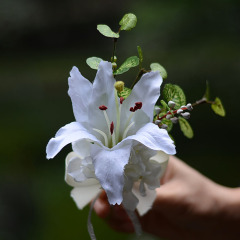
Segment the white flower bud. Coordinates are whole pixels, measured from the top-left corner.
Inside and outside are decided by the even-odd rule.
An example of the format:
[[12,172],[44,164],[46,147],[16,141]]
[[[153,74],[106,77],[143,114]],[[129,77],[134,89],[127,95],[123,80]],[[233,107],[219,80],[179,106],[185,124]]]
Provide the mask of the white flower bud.
[[161,108],[157,107],[155,107],[155,112],[157,115],[161,112]]
[[166,119],[168,119],[168,121],[171,117],[172,119],[172,114],[168,114],[167,116],[166,114]]
[[174,117],[169,120],[173,121],[171,122],[175,124],[178,123],[178,118],[176,117]]
[[161,120],[156,120],[155,123],[157,125],[159,125],[161,122]]
[[185,112],[181,114],[185,119],[189,119],[190,117],[190,113],[189,112]]
[[192,104],[190,103],[189,102],[186,106],[189,111],[193,110]]
[[169,100],[168,105],[170,108],[174,108],[176,104],[175,102],[171,101],[170,102]]
[[184,111],[182,109],[178,109],[177,112],[177,114],[180,114]]
[[169,127],[165,124],[162,124],[161,128],[163,129],[167,129]]

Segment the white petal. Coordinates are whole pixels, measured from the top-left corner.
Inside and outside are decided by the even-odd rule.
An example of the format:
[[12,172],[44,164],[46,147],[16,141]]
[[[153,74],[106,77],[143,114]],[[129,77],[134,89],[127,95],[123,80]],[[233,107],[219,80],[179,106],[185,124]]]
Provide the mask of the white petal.
[[148,185],[148,188],[154,190],[156,188],[160,187],[160,176],[162,175],[162,171],[161,164],[153,160],[150,160],[147,164],[146,174],[143,178],[144,182]]
[[122,194],[124,182],[124,167],[128,162],[130,154],[131,148],[131,144],[122,144],[115,147],[111,149],[104,149],[94,144],[92,147],[92,153],[93,163],[95,168],[95,172],[96,176],[100,182],[102,187],[103,187],[107,194],[109,203],[113,205],[117,203],[119,205],[122,201]]
[[151,72],[143,75],[141,79],[139,81],[134,87],[129,97],[124,101],[128,108],[129,109],[130,107],[134,107],[135,102],[142,102],[142,109],[147,115],[150,119],[151,123],[153,119],[153,115],[154,107],[160,95],[160,87],[162,83],[162,78],[158,72]]
[[[130,122],[130,123],[134,122],[134,124],[130,129],[128,132],[127,136],[133,135],[141,128],[147,123],[150,122],[150,118],[146,115],[146,113],[142,111],[142,109],[135,111],[132,118]],[[121,118],[121,126],[120,131],[122,135],[124,131],[126,126],[125,125],[127,120],[129,116],[132,112],[129,111],[129,109],[124,109],[124,111],[122,111]]]
[[111,123],[113,121],[116,125],[116,112],[114,92],[115,87],[114,89],[115,80],[113,76],[112,68],[112,64],[110,62],[106,62],[102,61],[99,65],[97,74],[95,79],[93,83],[93,91],[90,104],[89,107],[89,123],[92,128],[96,128],[101,130],[106,133],[110,132],[109,131],[109,125],[108,127],[102,110],[99,110],[99,106],[104,105],[108,108],[106,111],[108,115],[108,116]]
[[90,156],[90,147],[91,143],[89,141],[85,140],[82,140],[74,142],[72,144],[73,151],[77,153],[82,159],[88,156]]
[[73,67],[70,73],[70,77],[68,78],[69,88],[68,93],[71,98],[72,102],[74,115],[76,120],[79,122],[87,122],[88,120],[88,108],[89,102],[92,92],[92,83],[82,76],[77,67]]
[[65,162],[65,181],[66,181],[68,185],[75,187],[86,187],[92,185],[99,185],[99,181],[96,179],[92,178],[87,180],[83,182],[76,182],[73,177],[68,174],[69,168],[69,163],[70,165],[71,161],[78,160],[80,162],[82,161],[80,157],[74,152],[70,152],[67,156]]
[[47,155],[47,159],[53,158],[63,147],[72,142],[82,139],[88,139],[94,142],[99,142],[97,143],[101,144],[99,140],[93,135],[89,133],[87,129],[80,123],[76,122],[72,122],[72,123],[66,125],[60,129],[59,130],[56,134],[55,138],[51,138],[49,142],[48,143],[46,150]]
[[128,210],[133,211],[135,210],[137,205],[139,202],[138,198],[134,195],[131,191],[127,192],[124,191],[123,194],[123,201],[122,203],[124,207]]
[[161,172],[159,176],[159,178],[161,178],[165,172],[168,164],[169,156],[169,155],[162,151],[158,151],[156,155],[150,158],[150,160],[153,160],[158,162],[159,164],[160,162],[161,168]]
[[149,123],[145,125],[145,126],[138,130],[138,132],[134,135],[128,137],[124,139],[123,140],[120,144],[120,145],[124,142],[129,142],[127,141],[135,140],[141,143],[147,147],[153,150],[162,151],[168,154],[172,155],[176,153],[175,149],[175,145],[174,145],[172,140],[169,136],[166,130],[162,129],[161,129],[156,125],[152,123]]
[[140,216],[141,216],[148,212],[147,211],[151,209],[153,203],[156,197],[156,191],[154,190],[149,190],[145,185],[146,192],[146,196],[142,197],[139,191],[139,182],[134,184],[133,192],[137,198],[138,198],[139,202],[137,206],[137,210],[138,210]]
[[101,190],[100,184],[95,184],[97,185],[91,185],[84,187],[78,187],[74,188],[71,192],[71,196],[74,200],[78,208],[81,209],[85,207]]

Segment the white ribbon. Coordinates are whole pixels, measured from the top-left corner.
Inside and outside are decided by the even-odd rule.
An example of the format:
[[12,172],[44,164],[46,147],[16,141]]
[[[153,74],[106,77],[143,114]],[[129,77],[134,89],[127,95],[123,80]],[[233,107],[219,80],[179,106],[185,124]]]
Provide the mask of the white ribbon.
[[127,209],[125,207],[125,210],[133,224],[135,232],[137,236],[141,236],[142,234],[142,230],[141,225],[137,216],[135,212]]
[[94,231],[93,226],[91,222],[91,217],[93,208],[96,201],[99,197],[101,193],[99,193],[92,202],[90,206],[90,208],[88,218],[87,224],[88,230],[91,240],[96,240],[96,237]]
[[[135,232],[137,236],[141,236],[142,234],[142,230],[141,225],[137,216],[135,212],[127,209],[126,207],[125,210],[128,216],[132,222],[134,227]],[[96,238],[93,227],[91,220],[91,217],[94,205],[96,201],[99,197],[101,193],[99,193],[92,202],[90,206],[90,210],[89,211],[87,224],[88,230],[91,240],[96,240]]]

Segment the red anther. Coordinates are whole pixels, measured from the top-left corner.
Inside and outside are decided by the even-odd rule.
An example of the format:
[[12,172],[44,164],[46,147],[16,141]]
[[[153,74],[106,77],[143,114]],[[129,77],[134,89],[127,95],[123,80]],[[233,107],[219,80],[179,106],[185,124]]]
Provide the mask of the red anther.
[[130,109],[131,112],[135,112],[135,110],[132,106]]
[[142,107],[142,102],[136,102],[135,105],[137,108],[137,109],[141,109]]
[[124,100],[124,98],[122,97],[120,97],[120,104],[122,104]]
[[108,108],[104,105],[102,105],[98,107],[100,108],[98,109],[103,110],[107,110]]
[[112,120],[112,123],[110,125],[110,132],[112,136],[114,129],[114,124]]

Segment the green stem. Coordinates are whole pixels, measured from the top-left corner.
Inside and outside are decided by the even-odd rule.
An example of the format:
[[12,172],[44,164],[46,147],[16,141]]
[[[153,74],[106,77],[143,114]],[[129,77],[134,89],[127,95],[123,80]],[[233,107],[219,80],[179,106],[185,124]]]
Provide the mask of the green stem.
[[[216,103],[213,101],[209,101],[205,98],[203,98],[199,100],[192,104],[192,107],[196,107],[195,106],[205,103],[210,104]],[[175,116],[173,115],[177,114],[177,112],[179,109],[173,111],[172,112],[170,111],[166,113],[166,114],[161,117],[160,118],[158,114],[157,118],[158,120],[162,120],[162,119],[166,118],[167,115],[171,115]],[[180,108],[184,111],[188,109],[185,107]]]
[[144,73],[148,73],[147,72],[145,69],[141,69],[138,74],[135,80],[131,86],[130,88],[133,89],[134,85],[139,81]]
[[111,62],[113,63],[114,62],[114,58],[116,49],[117,38],[113,38],[113,49]]
[[203,98],[199,100],[192,104],[192,107],[194,107],[201,104],[205,103],[212,104],[216,102],[212,101],[209,101],[205,98]]

